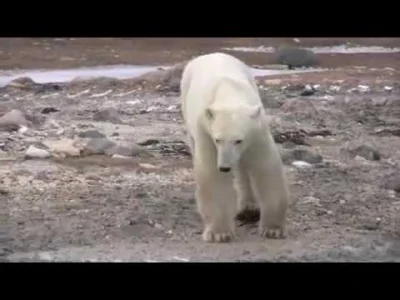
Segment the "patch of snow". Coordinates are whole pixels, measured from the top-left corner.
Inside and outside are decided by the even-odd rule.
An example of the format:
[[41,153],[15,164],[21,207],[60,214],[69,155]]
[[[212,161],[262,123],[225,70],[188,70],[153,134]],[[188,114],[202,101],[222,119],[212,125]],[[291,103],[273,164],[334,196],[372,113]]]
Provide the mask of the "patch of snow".
[[[305,49],[311,50],[315,53],[326,54],[332,53],[349,54],[372,53],[396,53],[400,52],[400,48],[389,48],[378,46],[359,46],[337,45],[339,46],[323,47],[310,47]],[[271,47],[260,46],[258,47],[241,47],[223,48],[223,50],[233,51],[240,52],[256,52],[271,53],[275,51],[275,48]]]

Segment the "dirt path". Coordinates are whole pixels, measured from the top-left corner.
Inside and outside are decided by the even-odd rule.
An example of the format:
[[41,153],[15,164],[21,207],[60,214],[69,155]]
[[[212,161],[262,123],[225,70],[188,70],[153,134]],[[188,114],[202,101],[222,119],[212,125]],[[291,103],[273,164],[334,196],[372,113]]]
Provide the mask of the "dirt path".
[[[7,223],[0,232],[0,257],[12,261],[308,261],[400,261],[400,179],[394,174],[400,174],[400,99],[399,70],[380,67],[355,68],[350,65],[321,74],[313,73],[258,78],[265,105],[271,115],[272,129],[281,147],[290,181],[293,204],[289,211],[288,238],[280,241],[259,239],[256,226],[238,227],[239,238],[235,243],[223,245],[205,244],[200,241],[201,223],[195,209],[193,176],[190,158],[187,153],[179,104],[179,93],[173,89],[143,90],[143,86],[127,85],[117,80],[96,80],[84,85],[61,86],[56,89],[8,87],[0,89],[0,117],[14,108],[24,112],[28,120],[27,129],[16,131],[0,129],[0,202],[6,212]],[[139,144],[142,152],[118,159],[105,155],[95,155],[73,158],[22,159],[30,144],[41,148],[46,141],[73,139],[93,129],[115,143],[122,143],[132,150]],[[82,64],[104,65],[113,62],[95,52],[90,63],[67,61],[47,64],[32,56],[2,66],[8,68],[17,66],[54,68],[75,67]],[[179,61],[188,44],[172,45],[174,57],[151,56],[130,63],[154,64]],[[195,43],[203,46],[199,51],[214,50],[215,44],[202,40]],[[247,47],[250,42],[231,39],[224,42],[228,46],[241,44]],[[20,53],[30,52],[29,42],[20,42]],[[129,49],[132,53],[144,52],[145,43]],[[66,47],[60,47],[53,56],[63,57]],[[305,93],[305,84],[316,87],[317,91]],[[389,62],[397,60],[397,54],[385,54]],[[147,48],[156,50],[159,44],[148,41]],[[122,40],[112,45],[133,44],[131,40]],[[83,45],[78,53],[84,53],[86,49]],[[299,160],[309,162],[300,164],[292,162]],[[77,55],[76,49],[67,55]]]

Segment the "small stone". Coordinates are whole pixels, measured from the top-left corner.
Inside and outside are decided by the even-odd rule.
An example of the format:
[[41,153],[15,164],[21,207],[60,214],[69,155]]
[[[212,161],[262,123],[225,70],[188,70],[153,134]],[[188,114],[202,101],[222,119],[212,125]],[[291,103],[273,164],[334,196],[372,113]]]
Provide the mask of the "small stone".
[[309,150],[305,148],[301,148],[297,147],[298,148],[290,149],[285,149],[285,150],[282,155],[282,160],[285,164],[289,165],[296,161],[301,161],[304,163],[297,163],[298,166],[302,165],[305,166],[304,162],[305,162],[309,164],[315,164],[323,162],[323,158],[320,154],[314,153]]
[[124,145],[116,145],[107,149],[104,153],[110,156],[116,154],[124,156],[128,156],[132,157],[135,156],[144,157],[148,158],[153,156],[148,150],[136,144],[128,144]]
[[38,254],[40,260],[48,261],[52,261],[53,259],[52,255],[48,252],[41,252],[40,254],[39,252],[39,256]]
[[88,175],[84,178],[87,180],[100,181],[101,179],[100,177],[96,175],[91,174],[89,175]]
[[372,98],[372,104],[376,106],[383,106],[387,103],[388,99],[389,98],[383,97],[375,97],[377,98]]
[[33,142],[35,143],[31,144],[37,148],[49,151],[50,153],[51,151],[51,150],[48,146],[43,143],[39,141],[40,142]]
[[1,188],[0,186],[0,195],[8,195],[9,193],[9,191],[4,189],[5,188]]
[[118,159],[130,159],[132,158],[128,156],[118,155],[120,154],[115,154],[111,156],[113,157],[111,158]]
[[0,149],[0,159],[8,157],[7,156],[7,152],[4,151]]
[[366,92],[370,90],[370,87],[365,85],[358,85],[358,87],[357,87],[360,92]]
[[0,131],[10,132],[14,132],[19,130],[19,125],[15,124],[1,124],[0,122]]
[[114,109],[110,108],[110,109],[101,110],[93,115],[93,120],[98,121],[108,122],[115,123],[121,123],[121,120],[118,112]]
[[354,158],[357,156],[359,156],[371,161],[377,161],[381,159],[381,155],[380,154],[376,149],[371,146],[367,145],[362,145],[350,150],[349,149],[350,153],[353,157]]
[[320,199],[317,198],[312,196],[306,196],[308,197],[304,197],[303,201],[300,203],[305,204],[314,204],[318,206],[320,205]]
[[106,136],[102,133],[101,133],[97,130],[86,130],[88,131],[81,132],[79,133],[79,137],[84,138],[105,138]]
[[393,87],[387,86],[386,87],[385,85],[384,90],[388,91],[392,91],[393,89]]
[[36,174],[36,178],[37,180],[41,180],[43,181],[48,180],[50,179],[48,175],[48,172],[44,171],[41,171]]
[[292,161],[292,165],[298,168],[307,168],[313,166],[307,162],[303,161],[294,161],[293,163]]
[[391,176],[387,181],[385,185],[385,188],[389,190],[394,190],[392,191],[399,192],[400,194],[400,176],[398,175],[396,176]]
[[42,109],[41,112],[43,114],[47,114],[55,112],[57,112],[60,110],[52,107],[46,107]]
[[115,142],[111,141],[106,138],[93,138],[86,144],[83,151],[85,155],[101,154],[105,154],[109,149],[115,147]]
[[47,158],[51,157],[51,155],[48,151],[41,149],[34,147],[36,146],[30,145],[25,154],[25,158],[27,159],[42,158]]
[[371,222],[369,222],[365,224],[364,223],[363,228],[367,230],[372,231],[379,229],[379,224]]
[[264,84],[269,85],[278,85],[282,83],[282,80],[278,79],[271,79],[267,80],[264,80]]
[[11,81],[8,85],[8,86],[18,88],[23,88],[21,89],[27,88],[31,88],[35,86],[37,84],[29,77],[20,77]]
[[147,169],[158,169],[158,167],[151,164],[143,163],[139,164],[140,167]]
[[346,201],[345,200],[341,200],[338,202],[342,205],[346,203]]
[[21,125],[18,131],[20,134],[23,134],[28,131],[28,128],[27,127],[22,125],[22,127]]
[[142,141],[138,143],[138,145],[143,146],[145,146],[157,144],[161,142],[157,139],[149,139]]

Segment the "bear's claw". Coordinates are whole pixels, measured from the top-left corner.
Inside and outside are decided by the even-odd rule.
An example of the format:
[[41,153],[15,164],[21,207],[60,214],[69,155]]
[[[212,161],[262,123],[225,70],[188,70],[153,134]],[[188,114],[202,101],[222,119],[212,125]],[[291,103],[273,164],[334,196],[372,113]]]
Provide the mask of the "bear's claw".
[[203,234],[203,239],[206,243],[207,242],[213,243],[211,242],[224,243],[231,242],[234,238],[234,234],[230,232],[217,233],[210,230],[206,230]]
[[286,238],[285,232],[283,228],[274,226],[275,227],[263,228],[260,231],[260,235],[263,237],[273,239],[282,239]]

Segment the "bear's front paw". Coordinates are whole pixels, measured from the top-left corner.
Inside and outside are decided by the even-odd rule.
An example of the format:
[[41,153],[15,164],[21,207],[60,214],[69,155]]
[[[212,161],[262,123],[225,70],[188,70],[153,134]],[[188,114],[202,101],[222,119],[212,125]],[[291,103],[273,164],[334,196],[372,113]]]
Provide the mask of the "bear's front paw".
[[276,225],[272,226],[262,227],[260,229],[260,235],[265,238],[276,239],[285,239],[286,237],[284,226],[281,226]]
[[220,231],[216,231],[212,229],[207,229],[203,232],[202,239],[203,237],[203,241],[211,243],[215,242],[220,243],[225,243],[230,242],[235,238],[235,234],[231,231],[222,232]]

